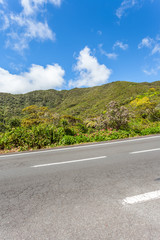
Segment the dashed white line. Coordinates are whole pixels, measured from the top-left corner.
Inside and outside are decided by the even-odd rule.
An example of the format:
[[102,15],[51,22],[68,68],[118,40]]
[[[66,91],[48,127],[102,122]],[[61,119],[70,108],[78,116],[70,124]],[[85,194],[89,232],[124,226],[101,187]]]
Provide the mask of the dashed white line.
[[130,152],[130,154],[134,154],[143,153],[156,151],[160,151],[160,148],[155,148],[157,149],[151,149],[138,151],[132,152]]
[[129,197],[125,198],[122,202],[123,205],[130,204],[135,204],[144,202],[157,199],[160,199],[160,190],[152,192],[151,192],[135,196],[131,197]]
[[58,165],[67,164],[81,162],[94,160],[107,158],[105,157],[107,156],[101,156],[99,157],[89,158],[77,160],[66,161],[64,162],[60,162],[45,164],[31,166],[31,168],[35,168],[44,167]]

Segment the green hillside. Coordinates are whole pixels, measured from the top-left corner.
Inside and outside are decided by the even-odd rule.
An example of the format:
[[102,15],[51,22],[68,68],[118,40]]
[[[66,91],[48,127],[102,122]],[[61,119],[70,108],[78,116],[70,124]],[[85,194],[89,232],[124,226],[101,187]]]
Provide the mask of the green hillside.
[[105,141],[116,139],[160,133],[160,81],[149,83],[143,83],[121,82],[120,81],[101,86],[90,88],[86,88],[58,91],[54,90],[40,91],[36,91],[25,94],[20,94],[14,95],[10,94],[0,93],[0,153],[7,151],[18,151],[35,149],[90,142]]
[[[64,90],[60,91],[52,90],[45,90],[35,91],[25,94],[16,94],[0,93],[0,107],[1,117],[7,117],[20,116],[22,113],[22,109],[28,106],[32,105],[43,106],[47,106],[55,112],[62,114],[68,114],[76,116],[85,117],[91,117],[96,116],[103,112],[107,104],[112,100],[117,101],[124,105],[130,102],[131,98],[134,99],[137,95],[142,94],[146,92],[151,88],[155,88],[156,91],[160,91],[160,81],[155,82],[151,83],[137,83],[129,82],[119,81],[96,87],[88,88],[77,88],[70,90]],[[156,96],[156,101],[160,101],[160,95]]]

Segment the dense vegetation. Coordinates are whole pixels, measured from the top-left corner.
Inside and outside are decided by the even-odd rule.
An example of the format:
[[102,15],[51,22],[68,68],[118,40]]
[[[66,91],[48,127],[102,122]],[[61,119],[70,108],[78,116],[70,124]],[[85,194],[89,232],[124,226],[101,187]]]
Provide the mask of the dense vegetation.
[[54,90],[40,91],[36,91],[25,94],[11,95],[13,94],[0,93],[0,150],[9,149],[24,150],[72,144],[86,142],[101,141],[156,133],[160,133],[160,81],[152,83],[115,82],[98,87],[58,91]]

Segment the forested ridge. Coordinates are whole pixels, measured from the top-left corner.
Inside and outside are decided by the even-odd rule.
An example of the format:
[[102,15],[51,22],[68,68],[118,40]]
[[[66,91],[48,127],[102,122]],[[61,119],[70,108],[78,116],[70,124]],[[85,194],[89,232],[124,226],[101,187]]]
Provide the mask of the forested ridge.
[[145,83],[121,82],[119,81],[96,87],[57,91],[55,90],[36,91],[24,94],[16,94],[0,93],[0,147],[1,151],[10,150],[26,150],[72,144],[97,141],[104,141],[114,139],[130,137],[149,134],[160,133],[160,81],[149,83]]
[[[158,92],[160,89],[160,81],[155,82],[151,83],[142,83],[124,82],[115,82],[96,87],[88,88],[77,88],[70,90],[64,90],[60,91],[52,90],[45,90],[35,91],[24,94],[16,94],[0,93],[0,114],[7,118],[13,116],[22,116],[22,109],[28,106],[32,105],[43,106],[47,107],[55,112],[62,114],[70,114],[74,116],[88,117],[92,117],[97,115],[104,111],[105,106],[111,101],[114,100],[119,102],[123,105],[129,103],[130,99],[135,97],[139,94],[142,94],[146,92],[151,88],[155,88]],[[159,101],[160,96],[157,96],[157,101]]]

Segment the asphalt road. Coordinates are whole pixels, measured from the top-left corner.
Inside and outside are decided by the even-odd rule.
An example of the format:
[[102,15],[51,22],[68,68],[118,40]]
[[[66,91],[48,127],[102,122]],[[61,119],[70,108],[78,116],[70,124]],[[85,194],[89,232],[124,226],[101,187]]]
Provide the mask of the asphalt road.
[[88,145],[78,146],[26,153],[22,153],[5,155],[0,155],[0,240],[111,240],[133,240],[160,240],[160,135],[148,137]]

